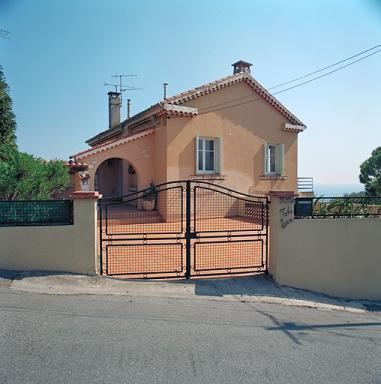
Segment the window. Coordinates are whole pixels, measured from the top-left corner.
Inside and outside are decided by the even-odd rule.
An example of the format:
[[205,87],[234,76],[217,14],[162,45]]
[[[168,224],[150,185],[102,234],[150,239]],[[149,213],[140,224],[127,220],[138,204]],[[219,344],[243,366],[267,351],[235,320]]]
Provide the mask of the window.
[[218,138],[205,138],[196,136],[196,173],[220,173],[220,168],[221,160],[220,149],[221,145],[220,144],[221,140]]
[[265,175],[283,175],[284,163],[284,144],[268,144],[268,143],[264,145],[264,171]]

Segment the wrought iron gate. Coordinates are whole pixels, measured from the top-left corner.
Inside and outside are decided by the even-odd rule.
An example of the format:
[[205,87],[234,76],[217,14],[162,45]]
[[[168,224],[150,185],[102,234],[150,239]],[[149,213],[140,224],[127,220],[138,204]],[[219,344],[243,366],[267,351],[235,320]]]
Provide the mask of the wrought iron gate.
[[101,199],[99,205],[100,269],[102,274],[141,278],[159,278],[221,275],[267,271],[269,204],[268,198],[246,195],[233,190],[203,181],[191,181],[187,180],[165,183],[117,198],[109,198]]

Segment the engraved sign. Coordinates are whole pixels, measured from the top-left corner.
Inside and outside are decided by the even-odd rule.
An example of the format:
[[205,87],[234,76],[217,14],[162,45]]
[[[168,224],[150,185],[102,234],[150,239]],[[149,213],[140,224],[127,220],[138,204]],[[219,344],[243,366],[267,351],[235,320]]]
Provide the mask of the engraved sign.
[[294,199],[293,197],[283,197],[285,198],[280,198],[280,202],[281,206],[279,209],[280,217],[280,223],[282,228],[285,229],[288,225],[294,221],[294,213],[293,209]]

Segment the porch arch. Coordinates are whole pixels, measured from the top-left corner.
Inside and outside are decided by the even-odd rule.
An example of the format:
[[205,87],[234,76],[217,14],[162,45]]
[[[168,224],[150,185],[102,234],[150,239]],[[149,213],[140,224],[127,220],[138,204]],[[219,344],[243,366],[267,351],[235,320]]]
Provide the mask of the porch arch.
[[138,173],[136,167],[126,159],[118,157],[111,157],[102,161],[94,173],[94,189],[99,192],[105,197],[116,197],[128,194],[134,192],[138,189]]

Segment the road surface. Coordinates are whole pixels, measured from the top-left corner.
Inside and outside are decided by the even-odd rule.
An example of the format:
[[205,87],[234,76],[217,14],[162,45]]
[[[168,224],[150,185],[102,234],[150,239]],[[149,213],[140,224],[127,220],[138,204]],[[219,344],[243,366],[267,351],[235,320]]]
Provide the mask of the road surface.
[[381,313],[356,314],[345,312],[327,311],[270,304],[225,301],[96,295],[51,295],[16,292],[6,288],[0,288],[0,383],[134,383],[304,383],[381,383]]

